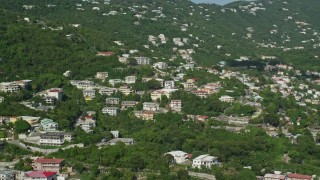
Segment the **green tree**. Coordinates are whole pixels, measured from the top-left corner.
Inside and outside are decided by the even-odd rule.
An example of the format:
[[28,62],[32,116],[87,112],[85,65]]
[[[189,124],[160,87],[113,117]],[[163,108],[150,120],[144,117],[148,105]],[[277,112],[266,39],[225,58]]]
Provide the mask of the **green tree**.
[[26,132],[31,128],[31,126],[27,121],[21,120],[17,120],[14,124],[14,129],[15,133],[19,133],[18,134]]

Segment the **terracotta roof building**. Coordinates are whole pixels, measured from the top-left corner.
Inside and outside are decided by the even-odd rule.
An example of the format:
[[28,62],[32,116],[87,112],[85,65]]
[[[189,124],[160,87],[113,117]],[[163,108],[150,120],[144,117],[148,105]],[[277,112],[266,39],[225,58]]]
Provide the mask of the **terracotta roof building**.
[[56,172],[52,172],[40,171],[33,171],[25,173],[25,177],[22,179],[27,180],[35,180],[33,179],[42,180],[55,180],[57,179],[57,175]]
[[56,172],[60,172],[62,167],[64,163],[64,159],[55,159],[43,158],[39,158],[35,160],[34,161],[32,165],[34,170],[43,171],[49,171]]

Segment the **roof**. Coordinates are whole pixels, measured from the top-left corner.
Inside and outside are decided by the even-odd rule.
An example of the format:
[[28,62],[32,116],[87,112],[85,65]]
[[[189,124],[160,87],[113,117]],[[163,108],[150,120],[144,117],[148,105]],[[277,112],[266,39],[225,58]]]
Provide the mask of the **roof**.
[[265,174],[264,178],[268,178],[277,179],[284,180],[286,176],[285,175],[275,174]]
[[50,163],[59,164],[63,162],[65,160],[63,159],[55,159],[43,158],[39,158],[37,159],[33,162],[42,163]]
[[173,156],[184,156],[188,154],[182,151],[172,151],[165,154],[169,154]]
[[195,158],[194,160],[203,161],[212,161],[216,159],[217,159],[217,157],[211,156],[210,157],[207,153],[206,155],[201,155]]
[[312,179],[312,176],[305,175],[299,174],[288,174],[287,176],[288,178],[303,179]]
[[49,90],[49,92],[61,92],[61,90],[59,89],[53,89]]
[[30,171],[32,172],[28,172],[24,174],[28,177],[39,178],[46,178],[51,177],[57,174],[55,173],[57,172],[53,172],[37,171]]

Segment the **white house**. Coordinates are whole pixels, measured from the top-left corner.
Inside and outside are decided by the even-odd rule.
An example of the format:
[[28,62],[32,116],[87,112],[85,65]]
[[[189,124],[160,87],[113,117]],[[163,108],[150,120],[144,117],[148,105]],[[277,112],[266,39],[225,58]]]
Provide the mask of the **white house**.
[[78,119],[75,125],[76,126],[77,126],[81,127],[84,131],[88,133],[91,132],[92,132],[92,128],[96,126],[96,122],[93,117],[94,116],[85,116],[83,119],[81,118]]
[[133,90],[129,87],[124,85],[124,86],[119,87],[118,91],[119,89],[119,93],[120,92],[125,95],[128,95],[134,92],[134,90]]
[[70,83],[75,86],[79,89],[94,88],[94,83],[93,81],[85,80],[71,80]]
[[54,97],[56,100],[61,101],[63,96],[63,92],[62,88],[54,88],[47,90],[47,96],[52,97]]
[[186,153],[182,151],[172,151],[167,153],[164,155],[171,154],[169,155],[173,156],[174,160],[175,163],[179,164],[185,162],[189,157],[190,156]]
[[182,101],[180,100],[171,100],[170,105],[170,107],[172,111],[181,112],[182,106]]
[[96,76],[96,80],[97,79],[103,80],[108,77],[108,72],[97,72],[95,78]]
[[83,97],[88,98],[94,98],[95,96],[95,90],[91,89],[84,89],[83,92]]
[[106,98],[106,104],[111,105],[118,105],[120,103],[120,99],[118,98]]
[[136,60],[138,65],[149,65],[151,60],[149,59],[151,58],[145,57],[135,57]]
[[101,88],[99,91],[100,94],[103,95],[109,95],[109,96],[117,92],[117,89],[115,88]]
[[102,109],[102,113],[111,115],[112,116],[117,116],[119,112],[119,108],[117,107],[105,107]]
[[166,69],[168,66],[168,64],[164,62],[156,62],[158,63],[154,63],[153,66],[155,68],[162,69]]
[[126,76],[125,79],[125,83],[128,84],[134,84],[136,81],[136,76]]
[[0,179],[3,180],[11,180],[15,179],[15,173],[13,171],[5,170],[0,170]]
[[20,91],[20,89],[19,85],[15,82],[4,82],[0,83],[0,91],[12,93],[12,92],[16,92]]
[[57,146],[63,145],[65,141],[64,136],[64,134],[63,133],[55,132],[46,132],[48,133],[41,134],[40,137],[40,145],[44,145]]
[[111,79],[108,81],[110,85],[115,86],[117,84],[122,82],[122,80],[120,79]]
[[224,95],[226,96],[222,96],[218,99],[222,102],[226,102],[230,103],[234,102],[234,98],[230,96]]
[[193,162],[192,167],[195,168],[199,168],[199,169],[203,166],[207,168],[211,168],[212,165],[218,164],[218,158],[213,156],[209,156],[208,154],[204,155],[201,155],[197,157],[194,160],[193,158]]
[[116,131],[110,131],[110,132],[113,136],[115,138],[119,138],[119,131],[115,130]]
[[175,87],[174,81],[165,81],[164,84],[164,89],[174,89]]
[[148,111],[158,111],[159,109],[159,104],[155,102],[144,102],[143,105],[143,110]]
[[57,131],[58,129],[58,123],[55,122],[51,119],[44,119],[40,121],[40,127],[45,131]]

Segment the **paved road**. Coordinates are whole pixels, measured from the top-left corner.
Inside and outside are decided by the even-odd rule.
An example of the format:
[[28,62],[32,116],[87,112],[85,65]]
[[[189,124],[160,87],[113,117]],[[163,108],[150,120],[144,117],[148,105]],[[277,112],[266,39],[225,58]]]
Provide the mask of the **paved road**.
[[[40,152],[46,154],[48,154],[56,152],[59,150],[59,147],[58,147],[54,149],[43,149],[38,147],[28,146],[23,143],[22,143],[18,141],[7,141],[8,143],[16,145],[26,150],[28,150],[34,152]],[[84,147],[84,144],[80,143],[81,144],[74,144],[67,146],[63,148],[60,148],[64,150],[67,149],[75,147]]]
[[200,173],[192,172],[189,171],[188,173],[189,175],[200,179],[207,180],[216,180],[215,176],[208,174],[204,173]]

